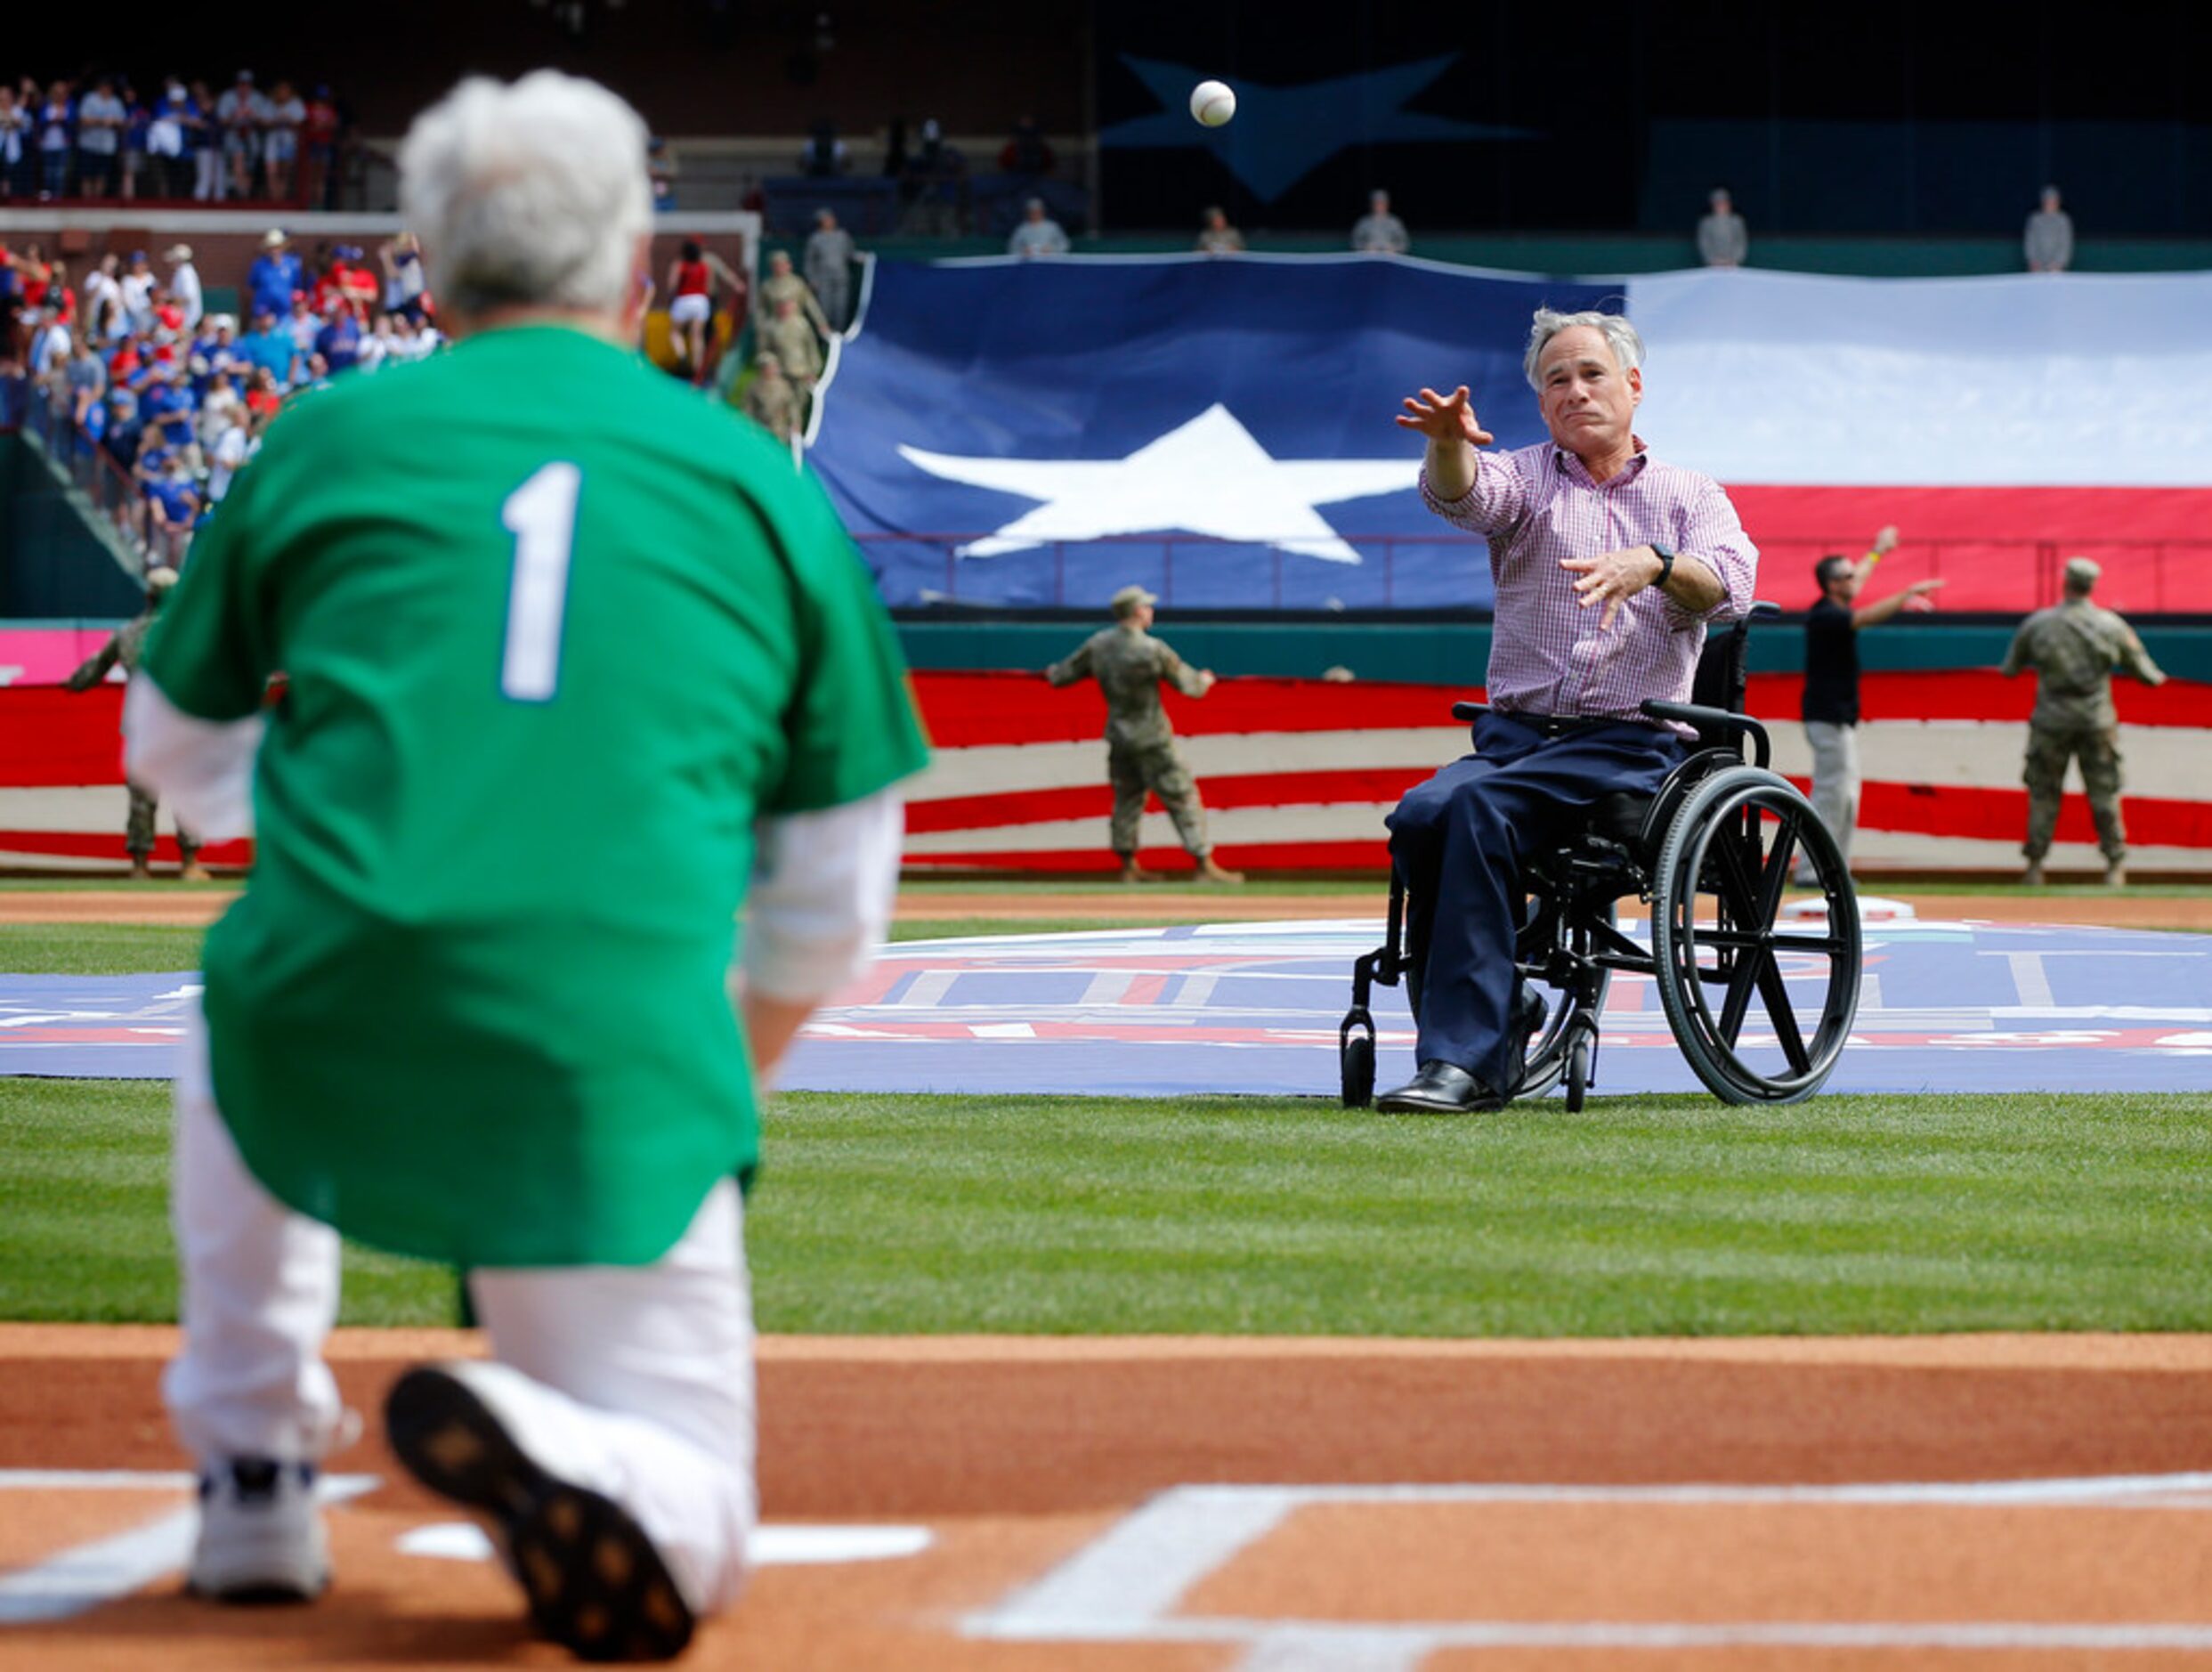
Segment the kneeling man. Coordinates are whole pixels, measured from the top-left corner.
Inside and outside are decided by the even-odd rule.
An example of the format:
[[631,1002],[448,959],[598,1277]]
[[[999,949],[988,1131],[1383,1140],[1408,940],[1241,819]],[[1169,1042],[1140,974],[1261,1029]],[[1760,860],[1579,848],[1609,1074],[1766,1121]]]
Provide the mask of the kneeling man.
[[1396,421],[1428,438],[1421,492],[1436,513],[1488,539],[1496,599],[1487,686],[1491,710],[1475,726],[1475,751],[1407,793],[1388,820],[1394,861],[1409,890],[1415,948],[1426,948],[1414,1080],[1377,1099],[1385,1112],[1487,1112],[1511,1099],[1545,1006],[1515,973],[1515,937],[1525,910],[1524,862],[1557,841],[1606,793],[1655,791],[1684,754],[1689,730],[1643,715],[1644,700],[1688,701],[1708,622],[1738,620],[1752,605],[1757,555],[1724,491],[1711,477],[1653,459],[1632,426],[1643,393],[1641,337],[1625,317],[1538,310],[1525,361],[1551,439],[1511,452],[1479,454],[1494,439],[1471,411],[1465,386],[1445,396],[1424,387]]

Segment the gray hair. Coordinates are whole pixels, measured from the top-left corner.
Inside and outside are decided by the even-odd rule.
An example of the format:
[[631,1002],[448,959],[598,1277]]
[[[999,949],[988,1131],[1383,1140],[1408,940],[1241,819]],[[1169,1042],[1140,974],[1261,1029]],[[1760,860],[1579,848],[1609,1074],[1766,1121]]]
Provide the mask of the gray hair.
[[400,149],[401,208],[407,223],[419,233],[434,288],[442,302],[466,315],[500,306],[537,305],[597,311],[619,309],[628,296],[636,242],[652,225],[644,123],[626,101],[596,83],[550,70],[537,70],[511,84],[470,77],[416,119]]
[[1606,340],[1617,367],[1624,372],[1641,367],[1644,353],[1643,343],[1632,323],[1623,315],[1588,311],[1563,313],[1541,307],[1534,313],[1530,337],[1524,361],[1524,373],[1531,387],[1541,390],[1538,374],[1539,361],[1546,345],[1560,332],[1578,326],[1597,329]]

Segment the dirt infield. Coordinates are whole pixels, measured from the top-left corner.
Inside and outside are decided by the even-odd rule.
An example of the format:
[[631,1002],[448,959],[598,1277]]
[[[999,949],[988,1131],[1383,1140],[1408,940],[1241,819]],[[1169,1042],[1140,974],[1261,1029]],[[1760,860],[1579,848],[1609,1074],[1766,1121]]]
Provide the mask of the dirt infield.
[[[2212,1337],[1993,1336],[1861,1341],[1455,1343],[1217,1339],[769,1339],[761,1343],[762,1484],[767,1522],[925,1528],[928,1548],[895,1559],[764,1567],[740,1611],[706,1630],[693,1663],[711,1668],[1530,1667],[1709,1665],[2031,1667],[2212,1662],[2212,1478],[2159,1480],[2212,1463]],[[407,1484],[373,1439],[332,1459],[332,1471],[378,1482],[332,1513],[338,1587],[314,1610],[215,1611],[178,1596],[173,1571],[72,1619],[0,1627],[0,1667],[406,1666],[563,1663],[522,1636],[508,1587],[490,1565],[401,1552],[400,1537],[456,1518]],[[184,1494],[47,1482],[22,1471],[177,1470],[155,1392],[166,1328],[0,1327],[0,1619],[45,1555],[177,1511]],[[475,1347],[458,1332],[340,1332],[332,1355],[349,1403],[369,1413],[405,1362]]]
[[[909,891],[897,902],[896,921],[910,923],[975,920],[1054,921],[1089,918],[1137,918],[1177,922],[1381,919],[1385,897],[1381,887],[1290,896],[1163,881],[1119,890],[1065,890],[1044,885],[952,895]],[[2212,930],[2212,895],[2193,897],[2136,894],[2122,889],[2089,895],[1962,895],[1886,888],[1870,882],[1861,891],[1910,903],[1921,918]],[[0,892],[0,923],[101,923],[205,926],[220,915],[236,896],[232,890],[175,890],[156,883],[134,889]],[[1636,901],[1622,902],[1623,916],[1639,916],[1645,909]]]

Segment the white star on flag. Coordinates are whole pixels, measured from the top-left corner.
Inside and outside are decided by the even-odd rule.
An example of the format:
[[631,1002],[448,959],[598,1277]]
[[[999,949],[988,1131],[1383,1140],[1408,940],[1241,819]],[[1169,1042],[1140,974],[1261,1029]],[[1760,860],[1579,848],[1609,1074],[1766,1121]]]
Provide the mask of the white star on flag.
[[1039,460],[942,455],[901,444],[897,450],[906,460],[938,477],[1044,501],[990,535],[956,549],[959,556],[985,556],[1026,549],[1051,541],[1176,531],[1249,544],[1262,544],[1332,562],[1357,564],[1362,558],[1315,510],[1320,505],[1412,489],[1418,479],[1419,459],[1278,460],[1271,458],[1224,405],[1219,404],[1118,460]]

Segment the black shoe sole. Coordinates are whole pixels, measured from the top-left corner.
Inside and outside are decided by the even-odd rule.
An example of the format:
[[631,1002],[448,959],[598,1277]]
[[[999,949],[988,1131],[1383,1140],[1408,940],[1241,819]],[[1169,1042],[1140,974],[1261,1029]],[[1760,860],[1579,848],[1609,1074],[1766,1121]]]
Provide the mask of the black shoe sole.
[[495,1519],[506,1533],[505,1560],[526,1595],[532,1622],[541,1635],[588,1661],[671,1660],[689,1644],[696,1623],[657,1548],[628,1512],[599,1493],[556,1480],[530,1460],[486,1405],[462,1381],[433,1367],[402,1375],[387,1399],[385,1418],[392,1449],[427,1489]]
[[255,1609],[274,1609],[300,1606],[316,1602],[328,1589],[329,1577],[327,1573],[312,1590],[286,1583],[261,1583],[216,1589],[203,1589],[187,1581],[182,1594],[197,1600],[223,1605]]
[[1449,1116],[1496,1113],[1503,1108],[1503,1100],[1487,1094],[1463,1104],[1401,1097],[1385,1092],[1376,1098],[1374,1107],[1378,1113],[1437,1116]]

